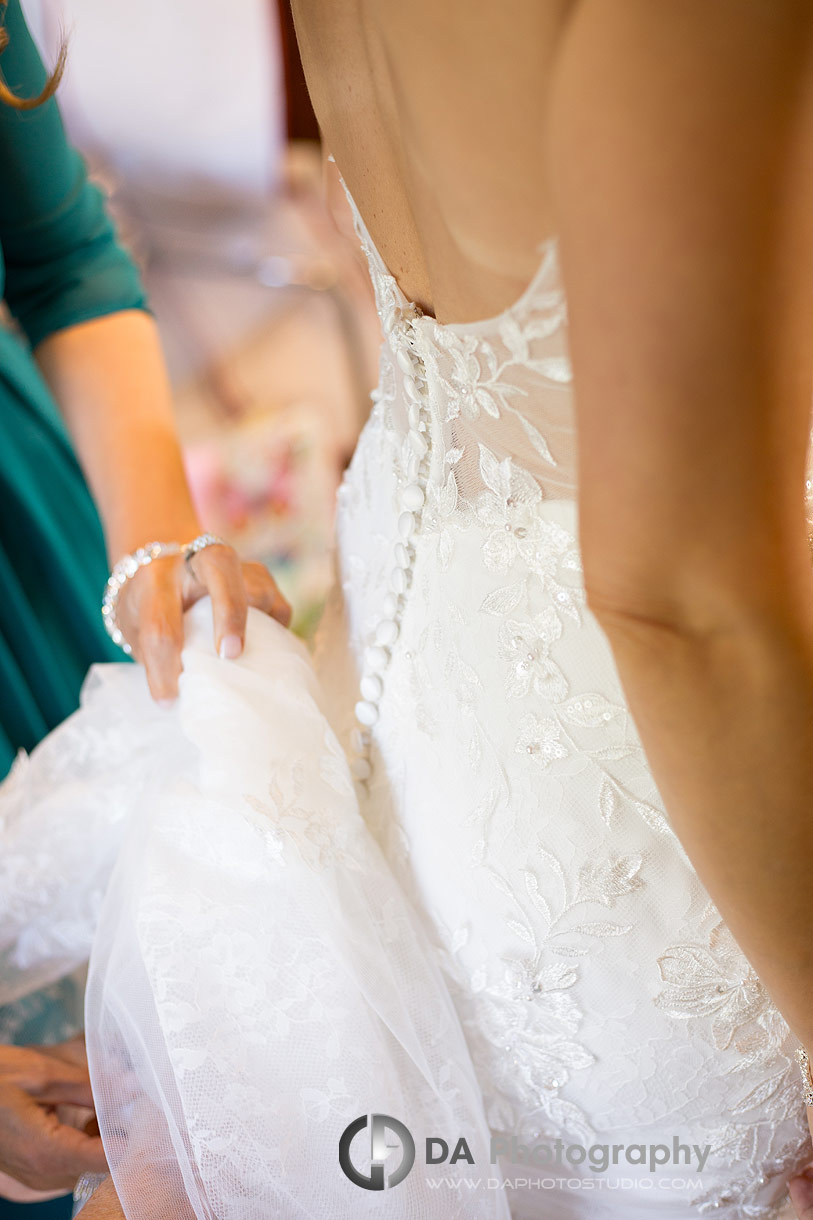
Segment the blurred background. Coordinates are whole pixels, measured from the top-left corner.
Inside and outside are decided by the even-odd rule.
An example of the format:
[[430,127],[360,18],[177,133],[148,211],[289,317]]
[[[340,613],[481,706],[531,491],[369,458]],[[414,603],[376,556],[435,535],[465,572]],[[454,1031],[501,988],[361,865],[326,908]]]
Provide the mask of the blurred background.
[[335,491],[369,409],[369,392],[375,382],[379,328],[367,273],[343,192],[325,155],[307,96],[287,0],[232,0],[228,6],[200,0],[21,0],[27,19],[47,65],[53,65],[62,38],[68,37],[67,69],[57,95],[69,134],[106,190],[123,240],[137,257],[159,326],[174,386],[179,428],[191,485],[205,527],[226,537],[247,557],[268,563],[295,611],[293,628],[306,638],[312,633],[328,588]]

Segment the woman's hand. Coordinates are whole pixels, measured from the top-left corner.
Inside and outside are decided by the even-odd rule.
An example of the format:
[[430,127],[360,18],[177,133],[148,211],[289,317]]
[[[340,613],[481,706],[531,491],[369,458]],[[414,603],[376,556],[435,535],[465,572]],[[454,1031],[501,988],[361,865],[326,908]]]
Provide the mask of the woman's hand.
[[224,659],[235,659],[243,649],[248,606],[254,606],[288,627],[293,612],[267,569],[260,563],[243,563],[232,546],[216,544],[201,549],[187,562],[180,556],[162,557],[145,566],[124,585],[119,596],[117,615],[119,625],[137,660],[144,664],[151,693],[158,702],[170,702],[177,697],[183,642],[183,612],[207,594],[212,598],[216,652]]
[[[139,308],[113,313],[60,329],[37,345],[35,353],[38,364],[59,405],[102,518],[108,555],[114,560],[152,539],[190,541],[201,529],[187,480],[177,431],[170,384],[155,320]],[[223,545],[206,548],[193,556],[191,573],[182,558],[164,557],[142,568],[119,592],[118,623],[136,658],[144,663],[151,692],[158,701],[175,699],[183,638],[182,613],[206,594],[212,595],[216,649],[226,657],[239,656],[244,638],[247,606],[252,604],[288,626],[292,611],[262,564],[242,563],[232,547]]]
[[101,1173],[107,1169],[100,1137],[77,1125],[75,1115],[91,1115],[93,1105],[87,1068],[74,1053],[75,1047],[67,1047],[64,1056],[55,1048],[4,1046],[0,1048],[0,1167],[11,1179],[35,1190],[68,1192],[83,1173]]

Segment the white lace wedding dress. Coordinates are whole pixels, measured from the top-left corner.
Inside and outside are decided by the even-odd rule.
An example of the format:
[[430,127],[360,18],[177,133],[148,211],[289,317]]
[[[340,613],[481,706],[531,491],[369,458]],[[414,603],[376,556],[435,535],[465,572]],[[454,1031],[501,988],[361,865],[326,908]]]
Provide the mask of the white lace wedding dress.
[[[786,1180],[811,1158],[792,1036],[725,927],[670,827],[622,694],[609,645],[585,604],[577,536],[575,435],[566,324],[555,239],[544,244],[535,278],[516,305],[488,322],[441,326],[406,302],[357,216],[384,327],[379,390],[338,496],[335,584],[312,653],[276,623],[251,610],[244,657],[230,664],[214,657],[208,602],[189,612],[179,704],[170,714],[152,704],[137,666],[96,666],[84,690],[82,709],[15,768],[0,790],[0,1003],[66,974],[90,954],[86,1036],[102,1135],[128,1220],[510,1220],[682,1220],[705,1215],[773,1220],[786,1213]],[[415,1142],[415,1164],[401,1181],[380,1191],[364,1189],[339,1168],[339,1137],[352,1122],[374,1113],[405,1123]],[[408,1164],[391,1126],[377,1144],[366,1127],[351,1141],[351,1163],[362,1176]],[[426,1138],[446,1140],[446,1158],[427,1164]],[[452,1156],[463,1135],[474,1162]]]
[[[797,1044],[712,904],[669,824],[624,698],[607,640],[585,603],[577,535],[576,437],[567,342],[567,315],[554,238],[542,245],[538,273],[517,303],[493,320],[441,325],[408,302],[389,273],[351,199],[357,231],[368,260],[384,334],[375,404],[339,492],[336,585],[317,639],[316,664],[331,699],[331,716],[360,776],[361,809],[406,892],[419,908],[443,966],[477,1071],[490,1128],[528,1145],[564,1143],[711,1145],[705,1168],[671,1163],[654,1174],[625,1160],[605,1174],[563,1159],[545,1170],[504,1160],[505,1179],[556,1174],[570,1185],[509,1189],[513,1217],[553,1220],[714,1215],[765,1220],[779,1213],[789,1172],[811,1158],[794,1049]],[[614,1174],[636,1183],[612,1193],[594,1184]]]

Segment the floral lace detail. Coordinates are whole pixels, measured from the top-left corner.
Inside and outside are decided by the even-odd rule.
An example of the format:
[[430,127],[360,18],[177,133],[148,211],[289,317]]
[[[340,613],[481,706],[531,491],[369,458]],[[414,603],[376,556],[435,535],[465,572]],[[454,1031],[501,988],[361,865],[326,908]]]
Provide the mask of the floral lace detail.
[[440,380],[448,402],[443,422],[449,422],[461,415],[470,420],[478,420],[482,413],[498,420],[506,413],[514,414],[533,447],[550,466],[558,465],[545,439],[521,411],[522,400],[528,397],[527,391],[511,377],[509,370],[518,367],[548,381],[567,385],[571,375],[569,360],[562,354],[533,355],[534,343],[547,339],[561,328],[567,316],[562,292],[556,288],[537,291],[537,283],[546,280],[553,270],[556,259],[556,239],[545,243],[543,259],[532,284],[526,292],[523,303],[532,298],[533,316],[520,322],[514,313],[508,313],[499,321],[498,333],[503,352],[501,356],[494,344],[483,338],[455,333],[458,328],[436,327],[435,333],[438,349],[450,356],[451,368]]
[[[736,1174],[724,1185],[697,1197],[694,1201],[702,1215],[733,1204],[743,1216],[763,1215],[755,1199],[761,1188],[774,1177],[795,1173],[809,1161],[804,1114],[799,1111],[797,1069],[787,1053],[788,1028],[750,964],[710,902],[698,922],[709,929],[704,940],[686,941],[670,947],[657,961],[664,987],[655,998],[655,1004],[677,1020],[697,1025],[698,1034],[720,1052],[732,1048],[737,1054],[726,1071],[730,1098],[725,1123],[709,1126],[706,1135],[714,1157],[731,1166],[749,1165],[756,1149],[755,1128],[761,1125],[772,1154],[756,1176],[753,1171]],[[799,1115],[799,1139],[793,1140],[774,1139],[768,1112]],[[748,1073],[756,1063],[763,1073],[755,1085]]]
[[529,1130],[536,1137],[546,1128],[588,1143],[600,1137],[584,1109],[563,1094],[573,1072],[594,1067],[598,1059],[578,1037],[584,1014],[573,993],[579,977],[578,959],[590,953],[595,938],[625,936],[632,926],[595,912],[596,904],[611,908],[621,896],[633,893],[640,885],[641,856],[610,857],[597,865],[583,865],[573,886],[558,859],[542,845],[541,836],[533,848],[534,866],[518,870],[519,885],[512,885],[505,875],[489,864],[483,839],[478,842],[471,864],[479,868],[486,884],[506,898],[506,927],[523,946],[523,952],[504,953],[499,970],[482,964],[467,977],[458,955],[468,942],[469,930],[463,926],[445,943],[444,966],[456,984],[460,1004],[466,1010],[465,992],[475,997],[470,1020],[466,1022],[482,1079],[490,1081],[488,1119],[497,1131]]
[[567,678],[549,656],[551,645],[561,636],[562,628],[560,619],[552,607],[548,607],[529,622],[506,619],[500,624],[498,640],[500,655],[510,663],[506,677],[506,692],[509,697],[522,698],[532,690],[559,702],[565,697],[568,687]]
[[359,871],[361,822],[349,820],[343,803],[354,793],[347,770],[345,756],[333,732],[326,732],[314,771],[313,753],[300,753],[276,768],[269,783],[267,793],[260,797],[247,792],[244,797],[247,806],[257,815],[255,823],[263,841],[265,852],[284,868],[287,853],[293,850],[310,869],[318,873],[339,866],[352,874]]
[[[711,1019],[710,1032],[714,1045],[720,1050],[726,1049],[742,1030],[770,1010],[770,999],[752,967],[745,961],[725,924],[718,920],[710,931],[708,947],[698,944],[682,944],[672,947],[657,960],[662,978],[667,985],[654,1001],[671,1015],[680,1018],[707,1017]],[[760,1045],[766,1041],[763,1033],[757,1038]]]
[[[111,700],[107,717],[89,725],[81,711],[71,716],[41,742],[29,756],[21,750],[2,788],[0,819],[0,1003],[13,1006],[3,1010],[9,1017],[15,1010],[12,1002],[44,985],[42,1007],[52,1013],[60,1031],[64,1027],[48,997],[63,994],[46,988],[86,963],[112,863],[116,857],[127,816],[151,780],[149,769],[133,774],[126,770],[132,751],[131,717],[142,715],[146,744],[157,748],[165,731],[165,720],[145,692],[138,691],[128,709]],[[128,665],[93,666],[84,686],[84,698],[103,697],[108,688],[115,690]],[[31,997],[20,1004],[24,1023],[35,1000]]]
[[[360,659],[380,605],[383,540],[397,537],[399,494],[416,470],[409,446],[410,399],[399,354],[408,334],[426,377],[430,467],[408,596],[372,735],[376,773],[362,810],[432,935],[466,1033],[493,1131],[604,1142],[610,1133],[657,1142],[679,1129],[712,1146],[700,1191],[687,1187],[685,1213],[768,1220],[780,1213],[785,1180],[808,1151],[804,1111],[791,1070],[790,1033],[714,909],[671,826],[630,714],[606,638],[586,605],[578,537],[575,430],[564,297],[558,278],[556,241],[546,242],[538,273],[516,305],[494,319],[459,327],[414,315],[356,213],[357,230],[368,259],[384,333],[376,406],[348,471],[338,519],[338,548],[349,649]],[[337,642],[328,623],[322,634],[322,656]]]

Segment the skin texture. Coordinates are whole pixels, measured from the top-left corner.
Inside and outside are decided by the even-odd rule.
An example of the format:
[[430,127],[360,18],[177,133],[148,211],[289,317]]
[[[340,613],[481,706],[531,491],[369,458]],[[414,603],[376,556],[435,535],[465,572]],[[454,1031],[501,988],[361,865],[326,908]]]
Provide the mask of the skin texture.
[[294,0],[293,9],[308,84],[322,132],[384,258],[407,296],[444,322],[472,320],[501,311],[520,295],[538,267],[537,245],[556,228],[540,118],[547,112],[557,48],[573,5],[567,0],[511,0],[473,5],[457,0],[438,5],[422,0],[414,5],[344,0],[325,5],[316,0]]
[[[174,422],[170,389],[155,322],[142,311],[124,311],[57,331],[37,346],[35,356],[64,416],[103,520],[110,562],[152,540],[188,542],[202,532],[186,482]],[[263,565],[242,562],[232,547],[214,546],[198,553],[189,566],[177,557],[163,557],[144,568],[121,590],[118,620],[137,660],[145,664],[150,689],[156,700],[171,701],[176,697],[181,661],[183,611],[206,593],[212,596],[215,624],[215,648],[229,659],[239,655],[244,641],[247,605],[254,605],[288,626],[292,609]]]

